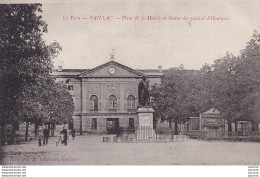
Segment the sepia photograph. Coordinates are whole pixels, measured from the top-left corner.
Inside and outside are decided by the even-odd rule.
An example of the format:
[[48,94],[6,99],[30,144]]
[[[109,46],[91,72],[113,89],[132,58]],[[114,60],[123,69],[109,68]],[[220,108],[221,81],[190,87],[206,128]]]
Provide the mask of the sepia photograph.
[[130,0],[65,1],[53,0],[42,2],[30,1],[26,2],[10,1],[6,0],[0,3],[0,149],[0,165],[49,166],[91,165],[128,166],[174,166],[178,165],[191,166],[260,165],[260,1],[208,1]]

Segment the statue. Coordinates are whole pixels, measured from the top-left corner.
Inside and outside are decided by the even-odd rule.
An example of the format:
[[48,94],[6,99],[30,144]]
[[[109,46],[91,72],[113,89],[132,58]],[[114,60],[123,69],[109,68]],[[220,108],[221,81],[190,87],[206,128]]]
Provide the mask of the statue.
[[139,106],[149,106],[150,104],[150,100],[149,89],[148,91],[149,87],[149,81],[145,79],[147,78],[144,76],[143,76],[141,81],[140,82],[138,86],[138,94],[139,102]]

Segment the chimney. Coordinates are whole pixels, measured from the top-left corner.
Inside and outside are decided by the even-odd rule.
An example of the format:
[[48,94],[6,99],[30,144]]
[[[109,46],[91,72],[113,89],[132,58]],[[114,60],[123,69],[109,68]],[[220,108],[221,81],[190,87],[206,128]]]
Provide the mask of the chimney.
[[162,66],[158,66],[158,71],[161,72],[162,72]]
[[58,71],[61,72],[62,70],[62,66],[58,66]]

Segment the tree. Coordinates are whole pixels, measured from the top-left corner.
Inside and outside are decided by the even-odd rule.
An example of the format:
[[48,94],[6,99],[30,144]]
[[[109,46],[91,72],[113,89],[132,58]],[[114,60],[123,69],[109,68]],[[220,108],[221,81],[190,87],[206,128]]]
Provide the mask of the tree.
[[258,131],[258,127],[257,125],[260,121],[260,114],[259,110],[260,100],[260,66],[260,34],[256,31],[254,31],[254,33],[251,39],[247,44],[246,48],[245,49],[241,51],[241,55],[239,58],[239,63],[238,67],[237,72],[240,76],[241,80],[244,84],[245,89],[246,91],[243,97],[244,97],[241,107],[245,112],[245,116],[246,116],[250,119],[253,124],[253,129],[254,131]]
[[[55,41],[48,46],[42,38],[43,33],[47,32],[47,24],[42,19],[41,15],[42,11],[41,4],[12,4],[10,5],[0,5],[0,51],[1,49],[0,58],[1,63],[0,68],[0,76],[2,87],[0,99],[0,111],[1,109],[0,121],[3,132],[7,124],[14,124],[21,121],[30,122],[46,121],[49,117],[50,112],[46,111],[50,105],[46,104],[46,100],[50,99],[50,94],[44,94],[48,96],[44,99],[40,98],[42,94],[51,91],[50,89],[54,89],[57,87],[49,88],[48,85],[48,81],[50,77],[50,73],[53,66],[52,63],[52,59],[57,56],[62,47]],[[70,101],[70,105],[74,105]],[[27,139],[27,134],[24,138]]]
[[[38,78],[47,74],[51,67],[51,63],[48,56],[45,55],[48,53],[48,47],[43,42],[41,38],[41,31],[46,29],[45,23],[41,19],[41,17],[36,15],[36,13],[41,11],[40,5],[33,4],[35,5],[1,5],[0,10],[1,28],[0,26],[1,52],[1,64],[0,68],[3,76],[1,80],[4,86],[4,95],[2,102],[6,104],[0,106],[3,113],[1,116],[1,121],[3,128],[8,123],[12,124],[20,119],[19,115],[29,103],[27,105],[23,102],[25,94],[25,87],[29,87],[38,84]],[[21,105],[25,104],[25,106]]]
[[[213,65],[204,64],[200,71],[185,70],[182,64],[180,68],[171,69],[166,73],[161,85],[153,88],[152,91],[152,96],[154,99],[155,118],[168,121],[170,126],[173,120],[177,126],[177,122],[185,121],[190,116],[197,116],[202,112],[214,107],[218,109],[221,113],[223,118],[227,119],[228,125],[228,131],[232,131],[231,123],[240,120],[245,120],[253,122],[253,130],[258,132],[258,127],[257,125],[260,121],[260,78],[260,35],[255,31],[251,39],[247,44],[246,48],[242,50],[240,56],[235,56],[229,52],[222,58],[215,60]],[[175,126],[175,133],[177,133],[177,129]]]
[[164,121],[168,121],[171,129],[172,122],[176,123],[174,129],[174,134],[179,134],[178,127],[178,123],[182,123],[188,121],[189,117],[199,114],[194,102],[198,102],[194,96],[198,90],[196,87],[197,75],[201,72],[190,70],[186,70],[183,66],[179,68],[170,69],[165,75],[160,86],[156,86],[152,88],[151,94],[153,98],[153,104],[155,111],[155,118],[159,119],[163,122]]
[[212,72],[211,79],[213,81],[212,92],[213,90],[214,103],[214,107],[218,109],[222,114],[223,118],[227,119],[228,125],[228,131],[231,131],[231,124],[234,120],[236,116],[238,110],[239,96],[239,92],[237,82],[237,77],[235,73],[236,59],[236,57],[229,53],[227,53],[226,56],[220,59],[216,60],[212,66],[213,70]]
[[224,57],[215,61],[215,62],[212,66],[213,70],[212,79],[214,82],[213,90],[214,90],[215,103],[215,107],[219,109],[222,113],[222,116],[227,119],[228,123],[228,131],[231,131],[231,123],[239,120],[243,120],[250,121],[253,123],[257,123],[258,121],[256,117],[259,115],[257,112],[259,93],[260,84],[259,80],[260,76],[260,70],[259,72],[260,64],[259,65],[260,57],[260,53],[259,46],[260,36],[255,30],[255,32],[252,38],[247,44],[246,48],[242,50],[240,55],[236,57],[229,53]]
[[213,70],[211,78],[214,81],[212,89],[213,93],[213,97],[215,98],[214,106],[222,113],[222,117],[226,119],[228,124],[228,131],[232,131],[231,123],[241,118],[245,112],[244,108],[241,111],[241,104],[244,99],[242,96],[246,93],[245,84],[241,79],[241,77],[237,71],[238,65],[238,58],[229,53],[224,57],[220,59],[214,61],[216,62],[212,66]]
[[48,107],[47,109],[49,114],[49,119],[47,123],[51,126],[52,134],[54,137],[54,133],[53,129],[55,126],[55,124],[64,124],[71,123],[72,121],[72,115],[74,110],[74,106],[72,97],[68,91],[66,86],[60,84],[55,82],[52,78],[49,78],[48,87],[49,85],[48,92],[48,96],[47,94],[48,100]]
[[[27,111],[22,111],[22,113],[32,113],[28,116],[28,121],[26,122],[31,122],[35,124],[35,136],[37,136],[38,126],[43,124],[48,125],[51,130],[53,137],[54,135],[54,131],[55,124],[66,123],[71,122],[74,108],[72,97],[68,91],[66,87],[58,83],[55,83],[55,80],[50,76],[48,76],[42,80],[42,84],[39,88],[39,86],[30,87],[32,88],[25,90],[30,93],[27,96],[27,104],[30,103],[25,109]],[[23,117],[27,117],[24,114]]]

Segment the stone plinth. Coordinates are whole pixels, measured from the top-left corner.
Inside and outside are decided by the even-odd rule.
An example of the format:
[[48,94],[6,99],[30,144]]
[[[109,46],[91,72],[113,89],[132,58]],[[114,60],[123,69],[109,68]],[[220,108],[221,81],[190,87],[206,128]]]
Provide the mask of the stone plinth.
[[138,119],[139,120],[138,127],[136,133],[136,137],[138,141],[147,141],[155,138],[155,132],[153,129],[153,113],[154,111],[152,107],[148,106],[142,106],[137,109]]
[[139,107],[137,110],[138,118],[138,123],[139,121],[138,127],[149,127],[153,128],[153,113],[154,111],[152,107],[146,106],[141,106],[143,107]]

